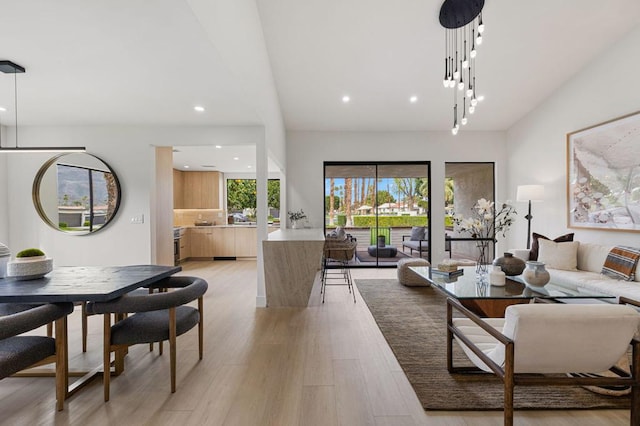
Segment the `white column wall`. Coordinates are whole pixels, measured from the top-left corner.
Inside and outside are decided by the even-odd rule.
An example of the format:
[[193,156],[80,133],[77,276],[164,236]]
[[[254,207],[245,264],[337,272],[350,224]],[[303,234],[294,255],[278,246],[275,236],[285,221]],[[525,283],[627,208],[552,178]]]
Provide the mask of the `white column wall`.
[[505,176],[506,164],[505,134],[501,132],[470,132],[462,131],[455,137],[449,132],[314,132],[292,131],[287,134],[287,210],[303,209],[313,227],[323,228],[324,210],[323,200],[324,194],[323,169],[323,161],[431,161],[431,223],[443,226],[432,226],[432,260],[437,261],[445,257],[444,246],[444,190],[445,162],[451,161],[476,162],[496,162],[496,192],[498,199],[504,200],[506,188]]
[[[602,122],[640,110],[640,86],[624,78],[620,70],[635,70],[640,68],[640,25],[615,44],[608,49],[560,88],[549,98],[519,122],[507,131],[507,140],[509,197],[515,199],[517,185],[526,184],[543,184],[545,188],[545,201],[532,204],[532,231],[552,238],[570,232],[575,232],[575,240],[613,245],[618,243],[639,247],[640,233],[576,229],[567,229],[566,160],[566,134]],[[523,203],[516,203],[521,213],[510,235],[509,246],[523,248],[526,244],[527,223],[522,219],[527,206]]]

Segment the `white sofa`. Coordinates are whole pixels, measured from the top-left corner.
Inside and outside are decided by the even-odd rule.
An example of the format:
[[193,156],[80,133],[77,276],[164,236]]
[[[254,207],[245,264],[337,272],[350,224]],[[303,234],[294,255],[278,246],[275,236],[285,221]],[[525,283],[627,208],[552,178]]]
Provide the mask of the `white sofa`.
[[[602,268],[609,252],[613,246],[605,246],[597,244],[580,242],[577,251],[577,270],[570,271],[547,268],[550,274],[552,283],[561,286],[574,290],[584,289],[618,297],[623,296],[640,302],[640,270],[636,270],[635,281],[626,281],[614,279],[601,274]],[[523,249],[510,250],[515,256],[525,260],[529,260],[529,250]]]

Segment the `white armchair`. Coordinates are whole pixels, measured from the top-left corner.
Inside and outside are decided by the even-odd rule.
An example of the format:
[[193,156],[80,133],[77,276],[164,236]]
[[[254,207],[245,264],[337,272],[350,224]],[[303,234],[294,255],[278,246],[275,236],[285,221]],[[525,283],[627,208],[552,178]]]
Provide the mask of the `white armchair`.
[[[556,303],[539,303],[508,306],[504,318],[480,318],[453,299],[447,299],[448,340],[447,345],[447,367],[450,372],[486,371],[496,374],[504,382],[504,425],[513,425],[513,398],[515,385],[564,385],[631,386],[631,425],[640,425],[640,341],[634,338],[640,324],[640,315],[634,308],[620,304],[585,304],[571,305]],[[477,368],[453,367],[452,346],[454,340],[461,346],[465,353]],[[631,374],[615,368],[616,362],[627,352],[630,342],[633,348]],[[621,377],[595,377],[547,376],[551,374],[576,373],[597,373],[613,369]],[[465,317],[453,317],[454,309]]]

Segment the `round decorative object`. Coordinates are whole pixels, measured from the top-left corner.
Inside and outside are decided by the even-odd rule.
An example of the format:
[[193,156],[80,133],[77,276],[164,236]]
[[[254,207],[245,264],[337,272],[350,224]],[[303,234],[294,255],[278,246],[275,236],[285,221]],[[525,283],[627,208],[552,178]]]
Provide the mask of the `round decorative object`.
[[526,261],[526,268],[523,274],[523,279],[528,285],[540,287],[546,285],[550,280],[550,275],[548,271],[547,271],[543,262],[531,261]]
[[119,208],[121,197],[121,190],[118,178],[113,170],[102,160],[90,154],[84,153],[68,153],[55,156],[49,160],[40,168],[33,182],[32,195],[36,210],[43,221],[56,230],[72,235],[88,235],[101,230],[112,222]]
[[18,280],[26,280],[42,278],[45,275],[53,270],[53,259],[41,257],[37,258],[26,258],[18,259],[7,264],[7,276],[12,277]]
[[512,253],[506,252],[503,257],[499,257],[493,261],[493,265],[500,266],[502,270],[506,276],[514,276],[522,274],[525,269],[525,261],[519,258],[514,257]]

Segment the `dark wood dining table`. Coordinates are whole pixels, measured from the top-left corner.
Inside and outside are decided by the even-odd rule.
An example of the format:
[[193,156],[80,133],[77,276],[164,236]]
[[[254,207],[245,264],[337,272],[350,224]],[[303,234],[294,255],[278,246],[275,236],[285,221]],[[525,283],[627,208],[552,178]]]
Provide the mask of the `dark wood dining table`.
[[[41,303],[106,301],[114,299],[136,289],[159,281],[181,271],[182,267],[176,266],[146,265],[129,265],[125,266],[81,266],[55,267],[53,271],[38,279],[26,280],[19,280],[15,278],[6,278],[0,279],[0,303]],[[72,374],[82,377],[69,385],[67,376],[67,397],[70,396],[91,380],[102,372],[102,365],[90,371]],[[55,336],[64,339],[65,356],[68,360],[66,322],[64,336]]]

